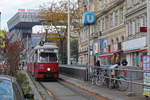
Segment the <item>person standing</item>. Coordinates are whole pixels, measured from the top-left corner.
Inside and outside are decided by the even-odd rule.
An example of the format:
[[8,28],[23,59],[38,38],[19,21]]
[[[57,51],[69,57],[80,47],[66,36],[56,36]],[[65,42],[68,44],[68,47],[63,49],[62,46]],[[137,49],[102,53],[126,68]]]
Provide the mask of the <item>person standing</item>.
[[96,66],[100,66],[100,61],[98,60],[97,59]]

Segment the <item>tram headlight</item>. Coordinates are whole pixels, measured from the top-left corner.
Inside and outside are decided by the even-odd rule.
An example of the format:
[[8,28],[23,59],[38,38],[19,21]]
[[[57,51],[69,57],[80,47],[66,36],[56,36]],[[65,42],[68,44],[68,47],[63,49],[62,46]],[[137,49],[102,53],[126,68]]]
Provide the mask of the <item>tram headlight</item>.
[[47,67],[47,71],[50,71],[52,69],[48,68]]

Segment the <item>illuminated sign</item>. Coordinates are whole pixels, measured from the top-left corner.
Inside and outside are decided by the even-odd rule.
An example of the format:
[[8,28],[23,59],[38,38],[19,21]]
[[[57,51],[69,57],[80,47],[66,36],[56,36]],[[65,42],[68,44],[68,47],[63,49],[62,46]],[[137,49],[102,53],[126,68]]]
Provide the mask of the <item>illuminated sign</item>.
[[18,9],[18,12],[36,12],[40,10],[37,9]]
[[83,20],[82,18],[83,22],[81,22],[85,25],[90,25],[95,23],[96,19],[96,17],[94,13],[90,12],[87,12],[83,14]]

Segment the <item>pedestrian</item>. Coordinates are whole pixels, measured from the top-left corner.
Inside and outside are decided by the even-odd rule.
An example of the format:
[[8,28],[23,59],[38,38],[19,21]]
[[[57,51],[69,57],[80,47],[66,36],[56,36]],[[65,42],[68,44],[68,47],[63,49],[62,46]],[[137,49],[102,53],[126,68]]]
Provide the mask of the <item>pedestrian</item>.
[[127,66],[128,63],[126,59],[125,58],[123,59],[121,64],[124,66]]
[[85,64],[88,65],[88,61],[87,60]]
[[100,61],[98,60],[97,59],[96,66],[100,66]]
[[120,66],[120,56],[117,52],[116,55],[115,64],[119,64],[117,65]]

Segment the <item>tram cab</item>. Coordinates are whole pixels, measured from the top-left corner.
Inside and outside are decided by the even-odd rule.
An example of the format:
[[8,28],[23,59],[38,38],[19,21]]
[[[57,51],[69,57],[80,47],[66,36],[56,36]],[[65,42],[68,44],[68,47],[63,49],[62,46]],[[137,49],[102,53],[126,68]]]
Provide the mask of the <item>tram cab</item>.
[[34,49],[33,58],[32,56],[33,60],[33,64],[32,73],[35,77],[36,78],[38,79],[43,78],[53,78],[58,79],[59,77],[59,72],[58,57],[58,48],[55,43],[45,43],[42,45],[37,45]]

